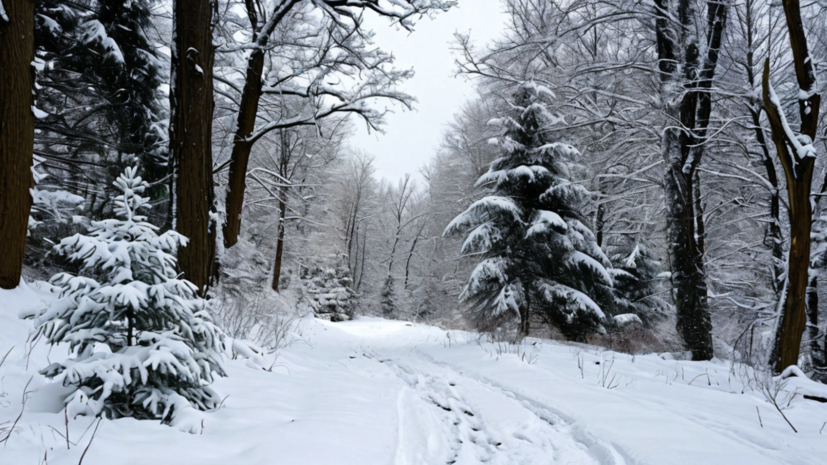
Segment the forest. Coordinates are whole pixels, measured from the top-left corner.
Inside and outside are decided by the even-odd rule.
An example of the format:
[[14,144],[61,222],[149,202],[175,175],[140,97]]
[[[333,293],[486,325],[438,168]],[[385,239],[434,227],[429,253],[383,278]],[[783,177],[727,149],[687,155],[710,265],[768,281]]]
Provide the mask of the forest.
[[[597,377],[599,397],[634,388],[636,376],[734,394],[752,392],[762,407],[722,415],[719,428],[750,423],[743,436],[778,444],[794,431],[796,455],[767,455],[744,462],[763,442],[727,456],[728,444],[699,446],[703,463],[817,463],[827,450],[815,445],[827,419],[827,311],[825,307],[827,252],[827,114],[820,98],[827,90],[827,0],[498,0],[503,29],[490,41],[480,42],[473,31],[456,31],[444,48],[454,61],[454,77],[473,86],[474,97],[457,107],[419,170],[394,180],[377,173],[377,161],[394,153],[369,153],[353,137],[364,131],[384,137],[391,112],[416,112],[420,102],[405,87],[418,70],[402,66],[372,28],[387,26],[417,37],[417,26],[481,6],[470,0],[0,0],[0,364],[0,373],[11,383],[0,389],[0,441],[9,446],[14,463],[47,463],[62,442],[66,450],[54,463],[110,460],[119,449],[115,438],[95,447],[85,431],[119,419],[151,420],[205,436],[205,418],[225,418],[246,383],[266,383],[276,399],[291,381],[260,381],[285,366],[293,378],[319,363],[381,362],[389,371],[360,367],[365,380],[391,376],[442,415],[465,411],[453,424],[460,446],[435,447],[432,439],[400,439],[392,463],[545,463],[555,446],[573,463],[677,463],[663,458],[678,449],[640,451],[593,410],[566,411],[500,382],[495,367],[471,365],[481,346],[490,358],[558,372],[562,363],[543,350],[576,354],[571,383]],[[579,445],[502,443],[503,431],[470,419],[487,401],[440,388],[457,377],[516,396],[538,438],[552,438],[571,422],[603,425],[567,439]],[[305,450],[282,456],[290,463],[386,463],[384,458],[314,458]],[[269,453],[252,453],[179,463],[268,463]],[[358,389],[371,384],[328,373],[317,382]],[[23,421],[56,430],[46,442]],[[412,427],[399,412],[398,438]],[[136,438],[162,433],[135,425]],[[301,342],[330,360],[301,353]],[[70,422],[89,419],[70,435]],[[507,379],[532,379],[516,370]],[[422,351],[414,363],[404,352]]]

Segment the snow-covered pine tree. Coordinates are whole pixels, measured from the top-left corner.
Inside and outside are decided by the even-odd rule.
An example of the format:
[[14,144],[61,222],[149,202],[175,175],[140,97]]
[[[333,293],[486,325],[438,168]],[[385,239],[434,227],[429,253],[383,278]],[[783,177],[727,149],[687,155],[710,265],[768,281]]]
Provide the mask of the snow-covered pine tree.
[[[142,173],[148,182],[154,183],[167,175],[166,144],[166,129],[161,127],[159,89],[164,80],[161,72],[162,66],[156,50],[147,34],[153,27],[151,9],[157,0],[95,0],[96,15],[83,24],[82,40],[93,56],[100,62],[88,72],[100,87],[100,94],[108,96],[105,111],[117,141],[118,162],[130,163],[122,158],[124,154],[136,156],[141,160]],[[166,186],[161,182],[147,192],[153,200],[166,195]]]
[[546,88],[530,81],[519,86],[512,97],[507,115],[494,121],[503,127],[505,133],[496,141],[504,153],[477,182],[478,186],[493,185],[492,194],[474,203],[447,226],[445,234],[469,233],[461,251],[464,256],[479,256],[483,258],[473,272],[460,298],[472,302],[472,317],[482,327],[496,325],[519,316],[521,335],[529,334],[529,321],[535,313],[546,323],[556,326],[568,338],[581,338],[587,333],[599,330],[607,309],[613,305],[612,280],[607,270],[611,264],[597,244],[593,233],[583,223],[583,208],[589,194],[582,186],[569,180],[576,168],[580,153],[569,145],[548,140],[543,130],[554,121],[546,103],[553,94]]
[[141,197],[147,185],[137,174],[137,168],[128,168],[114,183],[121,193],[115,200],[117,218],[94,222],[88,235],[77,234],[62,240],[55,248],[57,253],[80,264],[80,274],[61,273],[53,277],[52,284],[58,288],[60,297],[34,315],[37,329],[51,344],[67,343],[74,356],[63,363],[54,363],[40,373],[74,390],[64,400],[70,414],[155,419],[184,428],[191,427],[182,412],[191,407],[200,410],[216,409],[221,399],[209,386],[215,374],[224,375],[220,353],[223,344],[220,331],[214,326],[206,310],[206,302],[198,296],[193,284],[179,277],[173,253],[188,240],[172,230],[158,236],[156,226],[149,224],[139,210],[148,207],[148,199]]
[[381,289],[380,296],[380,308],[381,308],[383,317],[388,318],[392,318],[396,317],[396,307],[394,285],[393,276],[388,275],[385,280]]
[[[138,157],[144,178],[154,185],[149,196],[155,200],[166,195],[166,185],[155,182],[167,175],[166,152],[166,130],[160,122],[162,120],[159,89],[164,80],[163,67],[151,38],[154,31],[151,9],[156,0],[96,0],[84,2],[68,2],[61,0],[41,0],[36,2],[35,41],[36,50],[37,106],[41,111],[36,121],[35,151],[51,161],[40,169],[48,174],[56,187],[87,198],[85,214],[95,219],[102,219],[112,208],[111,199],[118,193],[110,190],[113,180]],[[54,230],[60,227],[46,222],[47,234],[68,235],[66,230]],[[154,212],[150,221],[159,225],[163,220],[163,212]]]
[[637,315],[645,325],[649,325],[665,314],[666,306],[664,301],[655,296],[659,272],[659,262],[653,258],[647,246],[639,241],[630,241],[622,245],[614,247],[610,254],[613,269],[609,270],[613,278],[618,313],[631,314]]

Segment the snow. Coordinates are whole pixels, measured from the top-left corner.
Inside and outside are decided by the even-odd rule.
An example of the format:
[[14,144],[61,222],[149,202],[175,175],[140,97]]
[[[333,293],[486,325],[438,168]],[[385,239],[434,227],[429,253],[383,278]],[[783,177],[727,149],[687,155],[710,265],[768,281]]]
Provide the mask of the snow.
[[103,24],[96,20],[90,20],[83,24],[84,32],[82,39],[85,44],[89,44],[100,43],[102,47],[106,50],[108,55],[116,62],[123,65],[125,62],[123,54],[115,40],[109,37]]
[[565,231],[569,228],[566,223],[557,213],[544,210],[538,210],[535,218],[527,232],[526,235],[528,237],[536,235],[545,234],[550,228]]
[[816,150],[810,137],[803,134],[796,134],[790,127],[779,98],[776,93],[772,85],[769,85],[769,98],[771,103],[775,106],[785,135],[785,139],[793,148],[795,152],[793,159],[794,164],[799,160],[809,157],[815,158],[817,154]]
[[31,106],[32,111],[36,119],[44,119],[48,117],[49,115],[48,113],[42,110],[41,110],[35,106]]
[[445,229],[444,235],[450,234],[456,231],[461,231],[472,225],[480,223],[487,220],[489,216],[499,214],[505,216],[510,216],[516,221],[520,221],[520,216],[521,210],[510,198],[499,196],[487,196],[473,203],[466,211],[454,218]]
[[582,252],[578,251],[574,251],[568,256],[568,260],[572,265],[579,266],[585,266],[590,268],[596,272],[602,279],[604,284],[612,285],[613,281],[609,272],[605,269],[603,265],[593,258]]
[[[698,362],[666,360],[655,354],[631,356],[589,346],[530,339],[521,344],[492,343],[474,334],[397,321],[361,317],[351,322],[333,323],[311,319],[300,320],[292,344],[280,353],[272,372],[248,365],[243,358],[226,361],[228,377],[217,380],[213,386],[227,396],[219,410],[206,413],[191,435],[152,421],[103,420],[83,461],[84,465],[197,463],[202,465],[385,464],[615,464],[820,464],[827,450],[827,443],[819,433],[827,413],[827,406],[795,396],[783,412],[800,432],[794,434],[779,413],[725,361]],[[1,453],[3,463],[35,463],[46,454],[50,465],[76,464],[90,440],[96,419],[69,416],[68,427],[71,449],[66,448],[64,415],[51,399],[57,391],[35,372],[66,355],[65,350],[25,342],[31,324],[16,317],[17,311],[52,298],[45,283],[0,292],[0,359],[11,349],[0,371],[6,395],[0,405],[0,441],[21,410],[22,388],[30,379],[29,398],[17,426]]]
[[630,313],[625,314],[615,315],[613,318],[616,324],[621,327],[627,326],[633,323],[642,324],[642,322],[638,315]]
[[2,0],[0,0],[0,19],[1,19],[6,22],[9,22],[9,18],[6,13]]

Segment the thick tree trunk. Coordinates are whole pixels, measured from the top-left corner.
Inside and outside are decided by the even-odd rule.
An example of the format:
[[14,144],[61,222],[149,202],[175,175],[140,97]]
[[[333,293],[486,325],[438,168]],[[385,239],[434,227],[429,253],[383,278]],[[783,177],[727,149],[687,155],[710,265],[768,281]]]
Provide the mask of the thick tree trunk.
[[[712,106],[711,91],[726,20],[726,5],[716,1],[708,1],[708,31],[705,56],[701,57],[698,42],[694,3],[688,0],[677,1],[675,12],[670,12],[669,0],[656,0],[656,39],[662,86],[662,100],[665,104],[666,119],[672,126],[674,121],[680,121],[682,127],[668,127],[663,130],[662,148],[666,169],[664,180],[665,199],[667,214],[669,251],[675,302],[677,309],[677,328],[691,352],[694,360],[707,360],[713,357],[712,328],[708,302],[706,277],[703,259],[703,219],[699,217],[700,186],[696,186],[696,169],[702,157]],[[680,28],[673,24],[675,17],[680,21]]]
[[785,173],[789,202],[789,211],[791,228],[784,302],[778,317],[770,360],[778,374],[789,366],[798,363],[801,342],[807,319],[805,302],[810,260],[812,216],[811,189],[815,157],[800,152],[794,147],[816,141],[821,96],[815,92],[816,77],[815,66],[809,53],[798,0],[784,0],[783,4],[790,40],[799,92],[800,135],[789,134],[784,123],[785,117],[780,102],[772,97],[769,75],[769,57],[766,61],[763,76],[763,100],[772,131],[772,138]]
[[791,226],[787,278],[785,290],[786,296],[778,322],[771,357],[775,364],[775,370],[779,373],[789,366],[797,364],[802,337],[806,324],[806,307],[805,302],[808,280],[811,243],[810,237],[812,216],[810,198],[810,193],[813,163],[813,159],[799,161],[799,164],[806,164],[810,166],[802,173],[802,179],[787,179],[790,208],[790,220]]
[[[711,332],[712,327],[708,303],[706,278],[702,254],[695,238],[695,216],[692,178],[681,171],[683,164],[679,162],[669,164],[664,180],[667,209],[668,236],[675,304],[677,308],[677,328],[687,346],[691,350],[694,360],[710,360],[713,355]],[[663,133],[664,157],[668,159],[670,152],[681,149],[677,130],[668,130]]]
[[[286,205],[284,198],[279,200],[279,220],[277,238],[277,244],[272,283],[272,288],[275,292],[279,293],[279,283],[282,265],[283,255],[283,249],[285,234],[285,227]],[[282,197],[287,194],[281,192]]]
[[189,243],[178,251],[178,261],[185,278],[195,284],[201,294],[205,294],[215,272],[216,232],[212,216],[213,204],[213,190],[211,141],[214,104],[213,97],[213,74],[214,48],[212,42],[212,29],[215,3],[211,0],[175,0],[173,7],[174,34],[173,38],[170,135],[170,157],[174,164],[175,174],[175,210],[176,230],[189,239]]
[[33,91],[34,72],[31,66],[34,56],[34,0],[2,0],[5,7],[5,17],[0,16],[0,288],[12,289],[18,286],[21,277],[31,202],[30,188],[34,186],[31,171],[34,138]]

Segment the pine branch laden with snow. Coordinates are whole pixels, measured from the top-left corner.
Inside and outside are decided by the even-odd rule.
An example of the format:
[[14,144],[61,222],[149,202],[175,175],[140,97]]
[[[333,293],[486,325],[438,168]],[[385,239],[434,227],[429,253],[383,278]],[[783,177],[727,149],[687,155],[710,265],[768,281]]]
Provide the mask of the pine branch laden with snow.
[[588,191],[567,177],[576,170],[580,153],[569,145],[547,140],[542,131],[555,120],[548,108],[547,98],[552,92],[533,82],[526,82],[515,89],[509,113],[489,123],[503,127],[503,134],[494,141],[504,155],[492,163],[488,172],[479,178],[476,186],[489,186],[490,194],[472,204],[447,225],[444,235],[468,234],[460,252],[465,256],[482,256],[459,298],[471,304],[474,318],[484,326],[489,325],[487,320],[520,319],[521,331],[526,332],[532,312],[561,329],[568,336],[574,338],[599,329],[600,322],[605,320],[604,306],[613,307],[611,264],[596,242],[595,236],[583,223],[579,214],[589,197]]
[[114,183],[121,194],[115,198],[115,218],[93,222],[88,235],[79,234],[63,239],[55,248],[55,252],[80,265],[80,274],[60,273],[51,280],[61,296],[47,306],[25,316],[34,318],[37,331],[53,345],[66,344],[73,357],[62,363],[54,363],[40,373],[73,390],[63,400],[70,415],[104,416],[109,418],[130,417],[161,420],[184,429],[192,428],[189,411],[215,409],[221,399],[209,386],[215,375],[224,376],[221,360],[223,337],[208,315],[206,301],[197,296],[195,286],[178,276],[174,254],[187,240],[172,230],[158,236],[158,227],[148,223],[141,212],[149,207],[149,199],[141,197],[148,185],[137,174],[137,168],[128,168]]

